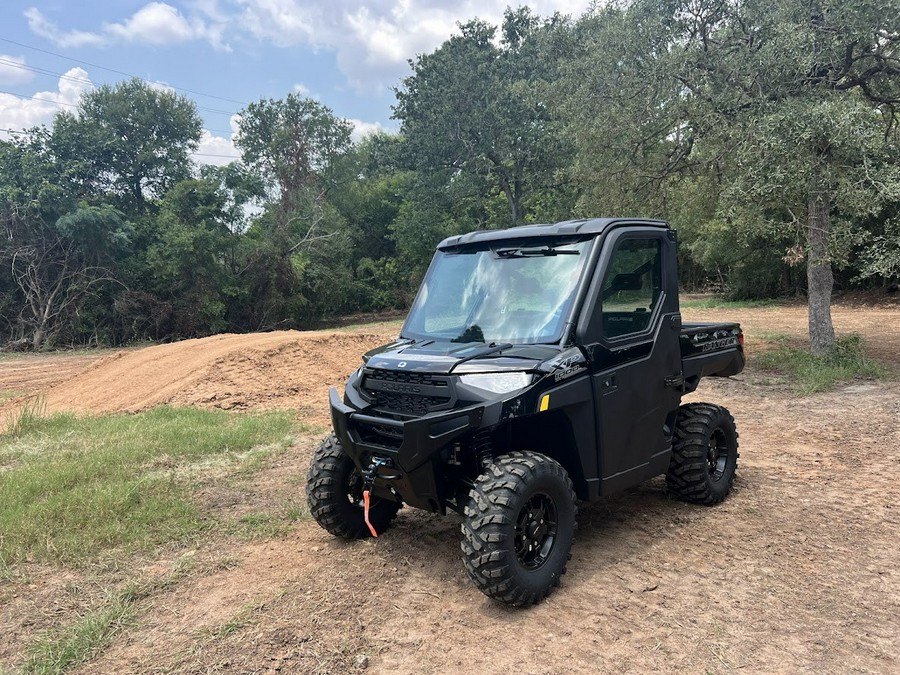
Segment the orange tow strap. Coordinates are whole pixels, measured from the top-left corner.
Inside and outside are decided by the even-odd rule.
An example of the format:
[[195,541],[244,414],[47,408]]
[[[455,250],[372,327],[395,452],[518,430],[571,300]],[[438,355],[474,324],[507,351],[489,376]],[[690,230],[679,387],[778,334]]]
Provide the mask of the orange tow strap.
[[368,527],[373,537],[378,537],[378,534],[369,519],[370,501],[370,495],[369,490],[363,490],[364,510],[364,519],[365,523]]

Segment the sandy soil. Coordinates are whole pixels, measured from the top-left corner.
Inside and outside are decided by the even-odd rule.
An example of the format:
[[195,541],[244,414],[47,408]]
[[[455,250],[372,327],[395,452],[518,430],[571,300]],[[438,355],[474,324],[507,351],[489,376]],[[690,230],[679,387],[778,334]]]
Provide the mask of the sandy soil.
[[[30,395],[40,392],[48,412],[70,411],[79,413],[138,412],[162,404],[195,406],[239,410],[276,408],[294,410],[305,421],[316,424],[328,424],[327,393],[331,386],[340,386],[360,363],[360,353],[396,337],[395,331],[380,333],[362,333],[351,331],[282,331],[241,335],[227,334],[154,346],[134,351],[121,351],[95,358],[60,356],[13,358],[0,363],[0,389],[25,393],[0,405],[0,413],[11,414]],[[73,359],[78,359],[79,368],[72,367]]]
[[63,354],[44,355],[40,354],[24,354],[11,356],[5,355],[0,362],[0,392],[9,396],[31,393],[44,390],[71,378],[99,359],[104,352],[88,352],[75,355]]
[[[800,398],[784,387],[765,386],[752,368],[734,379],[704,382],[692,399],[723,403],[734,413],[741,436],[741,457],[733,494],[717,508],[696,507],[667,499],[661,478],[581,510],[573,558],[561,587],[548,600],[529,610],[509,610],[486,599],[468,582],[458,556],[458,520],[404,508],[393,528],[378,539],[346,545],[309,522],[301,522],[284,538],[247,544],[223,536],[196,550],[172,552],[138,566],[144,578],[191,572],[140,603],[135,623],[119,632],[111,646],[80,670],[85,673],[154,672],[323,672],[444,673],[677,672],[900,673],[900,382],[856,382],[825,394]],[[138,409],[163,401],[238,408],[307,406],[357,365],[359,352],[385,336],[318,333],[233,336],[184,343],[176,356],[168,345],[94,363],[88,371],[48,389],[52,406],[88,404],[105,411],[104,392],[90,389],[103,381],[123,409]],[[53,570],[35,570],[0,600],[0,661],[21,663],[22,647],[38,630],[69,614],[66,603],[72,583]],[[202,507],[224,514],[299,494],[315,438],[307,436],[240,490],[212,486],[199,497]],[[863,332],[873,354],[900,366],[900,309],[836,308],[837,330]],[[803,307],[685,311],[687,320],[739,319],[748,331],[750,349],[773,331],[801,337],[806,324]],[[158,398],[136,391],[155,374],[173,384]],[[6,362],[0,362],[0,391],[4,386]]]

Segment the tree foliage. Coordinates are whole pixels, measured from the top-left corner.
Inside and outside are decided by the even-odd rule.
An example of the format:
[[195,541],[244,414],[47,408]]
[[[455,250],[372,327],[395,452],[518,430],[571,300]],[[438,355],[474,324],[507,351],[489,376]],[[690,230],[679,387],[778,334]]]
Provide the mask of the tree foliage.
[[196,150],[201,133],[201,121],[193,102],[172,92],[157,89],[136,78],[116,85],[105,85],[84,95],[75,114],[64,111],[59,113],[54,123],[50,148],[59,159],[69,164],[83,196],[100,193],[115,200],[121,208],[135,214],[143,213],[148,201],[161,197],[178,182],[191,175],[190,152]]
[[[460,26],[460,32],[431,54],[420,55],[411,64],[413,72],[396,91],[395,117],[399,119],[412,166],[421,173],[443,174],[443,187],[464,179],[471,194],[501,194],[506,200],[509,215],[498,222],[504,225],[521,224],[539,209],[537,192],[552,186],[565,165],[566,152],[557,133],[560,123],[542,94],[547,84],[555,75],[551,46],[554,34],[565,29],[565,22],[559,15],[543,22],[526,8],[507,10],[497,43],[497,28],[477,19]],[[481,225],[496,223],[486,203]]]
[[[680,191],[691,193],[710,180],[715,183],[714,208],[701,201],[698,216],[710,223],[698,231],[718,232],[747,249],[760,240],[790,244],[780,255],[787,264],[806,262],[812,351],[825,352],[835,343],[830,314],[833,270],[847,260],[846,246],[864,219],[880,219],[898,200],[896,107],[900,100],[900,44],[897,3],[888,11],[869,3],[828,3],[794,0],[723,2],[671,0],[661,13],[658,2],[639,1],[627,7],[602,9],[582,19],[580,41],[585,63],[574,64],[563,86],[570,110],[581,110],[571,131],[583,144],[596,142],[597,153],[579,152],[579,169],[601,189],[586,194],[594,203],[612,198],[620,204],[638,203],[647,196],[657,213],[667,214]],[[707,242],[699,238],[688,244],[711,253]],[[624,185],[624,195],[611,186],[618,180]],[[600,94],[591,100],[589,89]]]
[[527,8],[509,9],[498,27],[473,17],[441,46],[410,61],[411,73],[397,85],[394,113],[401,130],[351,141],[352,125],[318,101],[295,95],[255,102],[241,111],[235,141],[242,159],[224,167],[196,166],[190,160],[202,130],[193,102],[132,79],[87,93],[74,113],[61,113],[52,125],[0,145],[0,343],[51,345],[174,339],[228,332],[306,326],[349,312],[406,307],[440,239],[466,231],[601,215],[635,215],[668,218],[679,228],[682,283],[720,289],[735,297],[804,293],[809,297],[811,346],[826,351],[833,340],[829,309],[832,286],[893,289],[900,280],[900,156],[897,107],[900,102],[900,0],[878,3],[837,0],[629,0],[594,6],[581,17],[539,17]]

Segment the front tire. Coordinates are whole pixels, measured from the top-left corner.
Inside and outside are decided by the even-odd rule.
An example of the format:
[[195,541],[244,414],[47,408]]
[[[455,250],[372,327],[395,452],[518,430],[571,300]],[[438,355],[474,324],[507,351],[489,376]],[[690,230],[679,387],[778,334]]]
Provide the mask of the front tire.
[[689,502],[711,505],[721,502],[728,494],[734,481],[738,456],[738,435],[732,415],[722,406],[704,403],[692,403],[681,406],[676,424],[672,456],[666,478],[667,487],[674,496]]
[[575,496],[570,479],[562,466],[544,455],[532,452],[515,452],[495,458],[470,491],[461,528],[461,547],[466,570],[477,587],[489,597],[514,606],[532,605],[544,598],[557,585],[565,572],[576,527]]
[[[311,460],[306,489],[309,511],[319,525],[332,534],[349,540],[362,539],[372,536],[364,520],[363,497],[363,478],[353,461],[343,450],[339,439],[333,434],[324,439]],[[370,506],[370,522],[379,534],[387,530],[403,503],[373,496]]]

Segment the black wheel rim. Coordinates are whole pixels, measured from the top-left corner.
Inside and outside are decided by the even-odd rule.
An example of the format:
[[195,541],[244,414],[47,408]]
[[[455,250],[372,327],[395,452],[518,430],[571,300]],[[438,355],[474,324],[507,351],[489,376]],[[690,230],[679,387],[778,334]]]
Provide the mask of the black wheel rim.
[[539,568],[547,561],[555,543],[558,530],[558,521],[557,508],[551,497],[542,493],[533,495],[520,510],[515,527],[515,549],[518,560],[525,569],[532,570]]
[[708,470],[710,478],[713,482],[719,481],[725,474],[729,453],[728,444],[725,435],[721,429],[716,429],[710,437],[707,455]]

